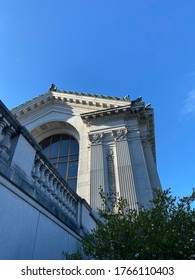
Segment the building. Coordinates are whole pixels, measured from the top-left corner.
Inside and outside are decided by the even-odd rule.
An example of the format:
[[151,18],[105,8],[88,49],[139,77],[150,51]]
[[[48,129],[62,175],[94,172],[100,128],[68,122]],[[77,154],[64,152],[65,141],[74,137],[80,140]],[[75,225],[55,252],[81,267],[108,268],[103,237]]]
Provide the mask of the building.
[[[153,196],[153,188],[161,188],[156,166],[154,123],[154,112],[150,105],[143,102],[141,97],[130,102],[129,97],[119,98],[93,94],[88,94],[59,90],[53,84],[47,92],[13,109],[11,114],[1,103],[1,138],[0,147],[1,167],[1,180],[7,188],[6,182],[11,175],[11,183],[20,189],[26,196],[25,200],[32,206],[32,200],[37,213],[48,216],[50,220],[57,219],[65,226],[60,225],[74,240],[68,252],[80,245],[75,245],[89,229],[95,226],[95,212],[101,205],[99,190],[100,186],[108,193],[118,192],[120,196],[125,197],[131,208],[138,209],[138,204],[147,207]],[[26,256],[21,254],[23,258],[45,258],[46,255],[33,238],[36,249]],[[44,224],[37,222],[37,217],[36,222],[42,230],[39,236],[40,240],[44,240]],[[24,186],[18,178],[22,176],[28,186],[28,191]],[[16,250],[7,258],[16,258]],[[55,253],[50,258],[60,258]],[[40,204],[45,210],[40,210]],[[2,174],[7,174],[4,179]],[[25,222],[21,223],[25,228]],[[8,223],[4,222],[8,228]],[[56,228],[54,232],[59,232]],[[30,242],[27,237],[26,242]]]

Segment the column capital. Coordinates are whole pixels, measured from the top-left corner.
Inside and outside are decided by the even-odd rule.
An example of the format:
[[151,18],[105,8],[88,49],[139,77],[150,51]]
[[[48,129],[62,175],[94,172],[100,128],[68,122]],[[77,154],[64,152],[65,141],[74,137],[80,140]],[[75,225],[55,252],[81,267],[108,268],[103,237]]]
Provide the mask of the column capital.
[[92,145],[101,144],[102,144],[103,133],[96,133],[94,134],[89,134],[89,136],[88,136],[90,141]]
[[121,128],[123,129],[113,130],[112,129],[112,134],[114,138],[115,141],[120,141],[127,140],[127,136],[128,132],[127,128]]

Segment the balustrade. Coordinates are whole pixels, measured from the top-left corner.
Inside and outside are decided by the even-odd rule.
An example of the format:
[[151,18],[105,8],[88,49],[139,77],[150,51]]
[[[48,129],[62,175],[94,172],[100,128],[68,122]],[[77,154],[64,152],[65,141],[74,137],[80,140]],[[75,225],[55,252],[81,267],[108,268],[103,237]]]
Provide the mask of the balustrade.
[[[33,176],[29,178],[29,182],[33,180],[33,186],[36,190],[44,195],[45,199],[50,201],[52,205],[57,205],[74,223],[78,224],[78,205],[80,205],[79,198],[69,187],[63,178],[59,175],[57,171],[46,158],[42,155],[40,147],[33,138],[27,130],[23,127],[20,124],[14,117],[0,100],[0,158],[6,161],[11,160],[9,165],[11,168],[15,168],[15,162],[12,167],[13,154],[17,154],[18,142],[13,140],[15,147],[12,147],[12,140],[16,135],[20,140],[22,136],[28,144],[27,147],[31,146],[31,152],[26,159],[28,162],[34,162],[34,165],[32,167],[32,172],[27,175]],[[34,161],[29,157],[34,156],[32,149],[33,148],[36,154]],[[18,148],[21,149],[21,146]]]
[[55,174],[54,170],[50,167],[47,164],[42,158],[41,160],[41,156],[36,155],[34,166],[32,172],[32,176],[34,179],[34,183],[37,189],[46,195],[50,200],[51,201],[60,207],[71,219],[76,220],[77,218],[77,200],[71,192],[68,187],[63,180],[59,176]]

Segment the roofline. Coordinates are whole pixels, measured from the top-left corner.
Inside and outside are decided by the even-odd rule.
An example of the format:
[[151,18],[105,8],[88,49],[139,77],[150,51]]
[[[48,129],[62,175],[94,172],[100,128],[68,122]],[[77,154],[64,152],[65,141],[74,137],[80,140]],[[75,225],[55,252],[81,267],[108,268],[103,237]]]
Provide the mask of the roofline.
[[98,99],[98,101],[102,100],[102,102],[112,103],[119,102],[126,103],[130,103],[130,99],[129,96],[123,97],[108,96],[99,94],[88,93],[76,92],[64,90],[60,90],[56,88],[54,88],[54,89],[50,87],[50,89],[46,92],[39,95],[13,108],[11,111],[14,113],[18,111],[24,107],[28,107],[28,105],[35,104],[39,101],[43,100],[47,97],[50,98],[54,97],[59,94],[61,97],[62,98],[66,99],[66,97],[72,98],[74,104],[74,100],[77,100],[81,98],[82,96],[85,100],[85,98],[91,98],[94,100]]

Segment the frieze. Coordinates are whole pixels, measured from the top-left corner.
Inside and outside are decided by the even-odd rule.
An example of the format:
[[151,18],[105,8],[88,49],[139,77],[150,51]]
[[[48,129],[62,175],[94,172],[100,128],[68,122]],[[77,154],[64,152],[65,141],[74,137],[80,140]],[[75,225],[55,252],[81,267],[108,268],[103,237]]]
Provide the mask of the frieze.
[[113,121],[118,120],[125,119],[126,113],[127,112],[120,112],[122,113],[114,114],[107,114],[103,115],[105,114],[98,115],[94,118],[93,119],[91,118],[82,118],[84,123],[87,123],[91,125],[96,125],[102,123],[104,123],[106,121]]

